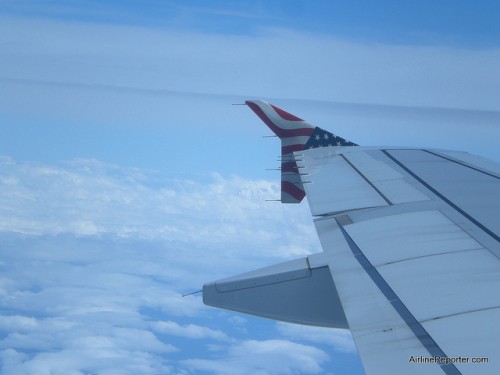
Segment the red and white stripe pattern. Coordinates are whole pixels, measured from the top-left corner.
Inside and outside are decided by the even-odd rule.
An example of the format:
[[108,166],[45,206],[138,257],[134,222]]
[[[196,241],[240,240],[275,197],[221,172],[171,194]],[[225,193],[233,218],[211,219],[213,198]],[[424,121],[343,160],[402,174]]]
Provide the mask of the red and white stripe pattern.
[[294,157],[292,152],[303,150],[305,145],[310,138],[315,128],[316,127],[299,118],[283,110],[263,101],[246,101],[246,103],[257,115],[281,140],[281,152],[282,156],[281,169],[281,201],[284,203],[299,203],[304,198],[305,194]]

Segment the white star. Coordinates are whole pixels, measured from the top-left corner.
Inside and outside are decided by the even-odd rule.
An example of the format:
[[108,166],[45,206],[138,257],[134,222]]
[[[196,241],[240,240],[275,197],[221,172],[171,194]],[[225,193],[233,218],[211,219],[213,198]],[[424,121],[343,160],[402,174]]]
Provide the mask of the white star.
[[318,133],[315,137],[316,140],[319,141],[320,137]]
[[337,145],[340,146],[341,144],[340,140],[339,142],[338,140]]
[[328,134],[325,133],[324,135],[324,139],[327,140],[329,138]]

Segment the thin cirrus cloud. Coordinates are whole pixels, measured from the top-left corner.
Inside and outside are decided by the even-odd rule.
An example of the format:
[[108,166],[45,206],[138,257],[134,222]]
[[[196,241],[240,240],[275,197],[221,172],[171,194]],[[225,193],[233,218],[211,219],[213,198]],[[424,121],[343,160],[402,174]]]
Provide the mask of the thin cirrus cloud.
[[242,94],[272,97],[312,99],[344,102],[498,110],[498,71],[500,52],[497,48],[472,49],[435,46],[411,46],[353,41],[326,34],[309,33],[283,28],[262,28],[256,35],[233,35],[147,28],[147,27],[101,24],[73,23],[50,20],[26,20],[3,16],[0,26],[4,41],[2,52],[2,78],[38,80],[59,84],[72,83],[121,86],[141,89],[158,89],[198,93],[229,94]]

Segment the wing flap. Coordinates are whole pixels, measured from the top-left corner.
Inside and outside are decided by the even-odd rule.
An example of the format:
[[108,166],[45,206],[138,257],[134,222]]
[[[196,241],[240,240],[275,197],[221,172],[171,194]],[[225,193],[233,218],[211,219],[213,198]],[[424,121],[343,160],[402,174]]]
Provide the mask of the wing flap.
[[259,316],[272,319],[295,323],[340,328],[348,328],[346,319],[328,266],[324,260],[324,253],[286,262],[226,279],[203,285],[203,301],[207,305]]
[[376,374],[380,373],[389,374],[443,374],[438,364],[430,364],[423,366],[408,366],[408,361],[411,356],[429,356],[429,349],[424,346],[405,319],[404,312],[398,310],[389,302],[387,285],[383,283],[376,283],[350,247],[343,234],[337,221],[334,217],[315,219],[315,224],[323,249],[331,255],[330,269],[336,284],[340,299],[344,308],[345,314],[364,367],[367,374]]

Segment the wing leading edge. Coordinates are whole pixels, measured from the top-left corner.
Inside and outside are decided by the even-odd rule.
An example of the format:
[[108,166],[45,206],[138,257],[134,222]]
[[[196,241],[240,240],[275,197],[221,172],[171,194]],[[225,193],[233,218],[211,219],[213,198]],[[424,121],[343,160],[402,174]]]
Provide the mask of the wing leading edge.
[[[415,148],[349,147],[354,143],[346,141],[339,145],[320,144],[306,148],[312,133],[293,152],[294,170],[301,183],[296,185],[307,197],[323,252],[305,258],[204,286],[204,302],[211,305],[290,322],[350,329],[367,374],[390,373],[419,374],[485,374],[500,373],[499,350],[500,343],[500,164],[465,153]],[[288,138],[268,124],[278,125],[286,131],[309,124],[300,119],[264,102],[246,101],[248,105],[282,140]]]

